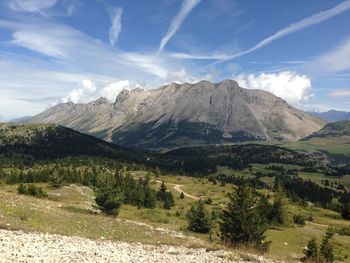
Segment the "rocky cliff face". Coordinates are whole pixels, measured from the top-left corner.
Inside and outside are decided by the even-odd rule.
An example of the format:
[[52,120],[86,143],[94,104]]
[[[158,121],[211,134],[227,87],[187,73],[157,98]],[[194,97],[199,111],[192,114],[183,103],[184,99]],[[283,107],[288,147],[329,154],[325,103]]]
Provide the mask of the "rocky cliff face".
[[174,147],[192,144],[226,143],[238,141],[255,140],[279,140],[294,141],[305,137],[318,130],[323,126],[324,122],[301,111],[289,105],[283,100],[266,91],[242,89],[234,80],[226,80],[219,83],[204,81],[194,84],[171,84],[152,90],[135,89],[130,91],[125,90],[120,93],[113,104],[102,98],[96,101],[86,104],[76,104],[70,103],[60,104],[30,119],[29,122],[44,123],[49,122],[67,126],[112,142],[123,145],[152,149],[163,147]]

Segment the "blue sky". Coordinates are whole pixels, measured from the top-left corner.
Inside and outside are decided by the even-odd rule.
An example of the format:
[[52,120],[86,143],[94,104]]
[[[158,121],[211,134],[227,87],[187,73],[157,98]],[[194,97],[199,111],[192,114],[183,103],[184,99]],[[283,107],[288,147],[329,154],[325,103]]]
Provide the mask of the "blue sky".
[[217,82],[227,78],[236,79],[242,87],[263,89],[283,98],[293,105],[306,110],[350,109],[350,1],[331,0],[296,0],[292,1],[264,0],[151,0],[144,1],[125,0],[4,0],[0,2],[0,120],[35,114],[58,102],[88,102],[103,95],[112,101],[123,88],[141,87],[149,89],[171,82],[194,82],[204,79]]

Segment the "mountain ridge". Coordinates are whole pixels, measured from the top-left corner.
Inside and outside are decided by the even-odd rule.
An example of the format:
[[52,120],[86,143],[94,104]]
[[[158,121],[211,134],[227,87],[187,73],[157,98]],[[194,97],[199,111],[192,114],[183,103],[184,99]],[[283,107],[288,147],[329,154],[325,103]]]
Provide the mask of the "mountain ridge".
[[173,83],[149,90],[140,89],[124,90],[120,92],[114,103],[110,103],[104,98],[85,104],[74,104],[70,102],[63,104],[59,104],[35,116],[27,121],[33,123],[54,123],[69,127],[116,144],[147,149],[169,148],[185,144],[195,145],[199,143],[211,144],[253,140],[295,141],[307,136],[323,127],[324,122],[301,111],[290,105],[284,100],[268,92],[260,90],[252,90],[241,88],[235,80],[225,80],[217,83],[203,81],[193,84],[188,83],[182,84]]
[[314,116],[322,119],[328,122],[333,122],[345,120],[350,120],[350,112],[345,111],[329,110],[330,111],[321,112],[313,111],[307,112],[310,114]]
[[346,136],[350,136],[350,121],[344,120],[346,121],[341,121],[329,123],[325,125],[322,129],[313,133],[303,140],[307,140],[316,137],[335,137]]

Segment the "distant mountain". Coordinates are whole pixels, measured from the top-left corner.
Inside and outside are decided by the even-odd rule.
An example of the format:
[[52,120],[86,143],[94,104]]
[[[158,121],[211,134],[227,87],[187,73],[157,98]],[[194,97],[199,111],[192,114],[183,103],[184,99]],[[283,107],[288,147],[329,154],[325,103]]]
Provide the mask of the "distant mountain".
[[350,112],[343,111],[329,110],[331,111],[321,112],[307,112],[310,114],[314,116],[324,120],[328,122],[333,122],[345,120],[350,120]]
[[25,116],[17,118],[11,120],[10,122],[17,123],[24,123],[32,118],[32,116]]
[[317,137],[333,137],[346,136],[350,136],[350,121],[338,121],[340,122],[335,122],[326,124],[323,128],[318,131],[313,133],[304,139],[305,140],[306,140]]
[[214,144],[253,140],[264,140],[295,141],[305,137],[318,130],[325,125],[323,121],[291,106],[284,100],[262,90],[250,90],[239,87],[237,82],[230,80],[226,80],[219,83],[204,81],[194,84],[187,83],[182,85],[173,83],[159,88],[150,90],[136,89],[130,91],[124,90],[118,95],[114,103],[110,103],[104,98],[85,104],[66,103],[57,105],[26,121],[33,123],[54,123],[76,129],[80,131],[117,144],[146,149],[170,148],[187,145]]

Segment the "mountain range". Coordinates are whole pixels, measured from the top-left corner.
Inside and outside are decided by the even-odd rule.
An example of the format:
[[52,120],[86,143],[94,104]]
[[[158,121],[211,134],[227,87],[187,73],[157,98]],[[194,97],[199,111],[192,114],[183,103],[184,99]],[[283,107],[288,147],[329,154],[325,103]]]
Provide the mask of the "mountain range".
[[350,120],[350,112],[333,110],[328,110],[330,111],[321,112],[313,111],[308,113],[314,116],[324,120],[328,122],[333,122],[346,120]]
[[230,80],[225,80],[218,83],[203,81],[193,84],[180,84],[172,83],[156,89],[146,90],[139,88],[120,92],[113,104],[104,98],[84,104],[80,103],[76,104],[71,102],[59,104],[31,118],[24,120],[28,123],[53,123],[62,125],[116,144],[146,149],[174,148],[179,146],[188,145],[215,144],[243,141],[265,140],[270,141],[296,141],[309,135],[323,127],[325,122],[290,105],[284,100],[266,91],[245,89],[240,87],[236,81]]

